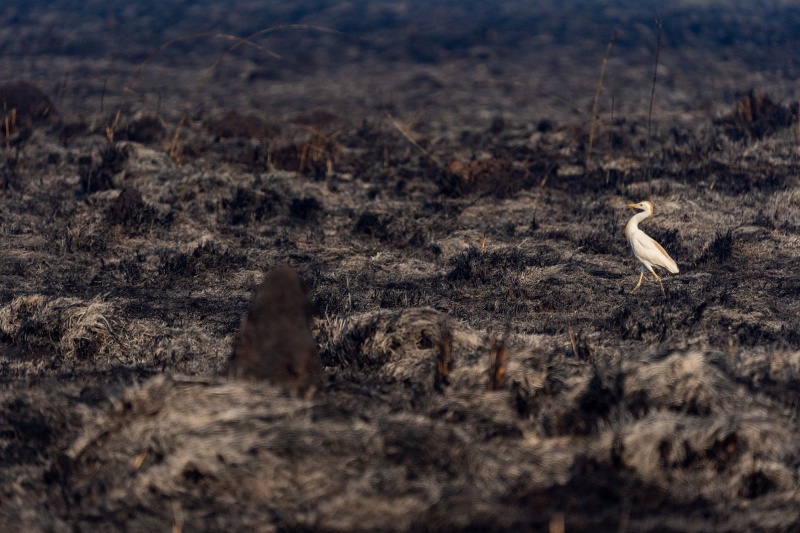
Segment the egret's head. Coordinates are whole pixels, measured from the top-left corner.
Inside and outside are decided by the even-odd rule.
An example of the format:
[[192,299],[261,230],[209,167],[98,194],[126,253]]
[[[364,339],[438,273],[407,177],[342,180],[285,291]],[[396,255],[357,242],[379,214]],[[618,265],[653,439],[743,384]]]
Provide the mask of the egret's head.
[[652,215],[654,211],[654,205],[649,201],[641,201],[643,202],[627,204],[627,207],[632,208],[639,211],[645,211]]

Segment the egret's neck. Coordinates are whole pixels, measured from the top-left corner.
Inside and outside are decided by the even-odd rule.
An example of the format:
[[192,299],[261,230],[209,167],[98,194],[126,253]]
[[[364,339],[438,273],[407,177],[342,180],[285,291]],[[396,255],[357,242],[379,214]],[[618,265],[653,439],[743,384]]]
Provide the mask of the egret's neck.
[[641,211],[632,217],[629,221],[626,226],[626,234],[629,234],[632,229],[638,229],[638,223],[647,218],[652,214],[647,211]]

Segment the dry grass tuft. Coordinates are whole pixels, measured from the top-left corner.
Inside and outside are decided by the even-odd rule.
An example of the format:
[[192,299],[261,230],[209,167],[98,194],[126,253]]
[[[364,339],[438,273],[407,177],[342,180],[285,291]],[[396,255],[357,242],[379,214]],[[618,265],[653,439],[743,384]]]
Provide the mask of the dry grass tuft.
[[87,302],[78,298],[51,298],[37,294],[18,297],[0,310],[0,335],[8,342],[31,355],[48,355],[56,366],[72,361],[92,359],[101,356],[110,356],[123,359],[124,349],[115,330],[119,329],[113,305],[98,296]]

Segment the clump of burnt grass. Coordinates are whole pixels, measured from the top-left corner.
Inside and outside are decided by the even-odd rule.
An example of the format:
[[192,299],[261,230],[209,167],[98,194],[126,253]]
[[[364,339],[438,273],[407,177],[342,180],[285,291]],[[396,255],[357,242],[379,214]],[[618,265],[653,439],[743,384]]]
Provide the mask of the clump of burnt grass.
[[95,192],[109,190],[115,188],[113,177],[122,171],[129,156],[129,150],[127,145],[115,144],[109,143],[100,149],[100,160],[94,164],[92,157],[82,158],[79,170],[81,191],[85,194],[90,194]]
[[651,342],[664,342],[674,329],[670,315],[665,311],[663,307],[651,308],[644,306],[634,301],[618,308],[603,320],[607,329],[615,333],[623,340],[633,340]]
[[[268,168],[300,172],[317,180],[321,180],[337,171],[352,171],[354,167],[349,148],[343,144],[341,139],[344,134],[352,132],[355,128],[332,114],[322,111],[316,111],[308,115],[300,116],[287,124],[296,131],[283,139],[274,138],[270,140],[266,156]],[[350,142],[355,139],[351,135]]]
[[794,102],[788,105],[784,105],[773,102],[770,96],[764,93],[757,93],[752,89],[737,102],[734,110],[715,122],[724,128],[726,134],[734,140],[751,139],[759,139],[777,132],[782,129],[789,128],[797,118],[800,110],[800,103]]
[[0,190],[19,189],[22,183],[22,165],[24,149],[33,134],[35,128],[45,123],[54,121],[58,118],[58,114],[50,101],[39,88],[27,82],[13,82],[0,85],[0,143],[5,157],[0,168]]
[[618,255],[624,252],[625,246],[625,241],[621,239],[616,235],[608,230],[596,230],[590,232],[579,239],[577,243],[580,249],[584,252],[596,254],[609,254]]
[[143,144],[154,144],[160,142],[166,134],[166,129],[164,121],[158,116],[150,114],[141,114],[134,117],[127,125],[125,129],[125,136],[127,140]]
[[237,187],[231,196],[222,200],[222,206],[223,210],[220,214],[220,218],[224,221],[235,226],[264,221],[274,217],[282,212],[285,200],[277,191],[268,188],[256,189]]
[[543,178],[539,173],[535,173],[525,166],[510,159],[498,157],[467,162],[454,158],[439,174],[437,181],[441,192],[447,197],[457,197],[471,195],[484,195],[502,198],[507,197],[518,191],[529,187],[540,182]]
[[508,272],[523,272],[526,268],[534,266],[544,266],[546,258],[528,254],[517,248],[508,249],[489,252],[483,252],[471,246],[467,250],[450,260],[451,270],[446,274],[445,279],[450,282],[468,282],[471,286],[499,284],[504,280]]
[[366,236],[402,249],[420,249],[425,247],[429,241],[427,233],[417,225],[403,217],[394,217],[388,214],[365,211],[360,215],[353,228],[353,233],[359,236]]
[[57,436],[66,429],[67,422],[63,417],[63,412],[56,416],[48,412],[43,412],[42,405],[32,401],[28,398],[18,398],[0,405],[0,411],[4,420],[4,438],[0,440],[4,452],[0,461],[0,465],[5,466],[17,465],[27,463],[44,463],[45,452],[56,453],[51,447],[57,446]]
[[390,236],[389,226],[393,218],[388,215],[376,213],[370,211],[366,211],[360,215],[353,229],[354,233],[360,234],[382,240],[389,240]]
[[0,133],[0,138],[7,137],[9,133],[13,133],[15,129],[21,126],[55,120],[60,115],[50,100],[37,86],[25,81],[15,81],[0,85],[0,121],[4,127]]
[[240,165],[245,169],[254,172],[261,172],[268,167],[265,147],[262,141],[243,139],[223,139],[208,145],[195,145],[187,146],[182,149],[182,157],[191,155],[206,158],[213,156],[221,162]]
[[[437,281],[432,281],[430,289],[424,293],[425,298],[430,298],[430,294],[436,294],[454,303],[474,300],[477,294],[486,290],[480,298],[481,304],[472,311],[479,309],[491,316],[496,317],[503,316],[507,318],[524,316],[538,303],[533,295],[536,290],[519,279],[523,271],[528,267],[540,265],[540,257],[528,254],[518,249],[509,249],[490,252],[483,252],[471,247],[449,261],[451,269]],[[458,316],[468,316],[473,314],[465,308],[455,313]]]
[[19,166],[19,158],[18,153],[13,157],[10,152],[6,152],[6,157],[0,169],[0,190],[6,190],[18,188],[21,181],[21,176]]
[[251,113],[243,113],[233,110],[227,110],[222,116],[210,119],[206,123],[207,128],[217,141],[224,139],[255,139],[260,140],[273,138],[280,133],[280,127],[272,122],[258,115]]
[[289,207],[289,216],[296,220],[306,222],[316,222],[323,210],[322,204],[315,197],[304,197],[300,198],[293,198]]
[[732,258],[733,254],[735,240],[731,228],[726,231],[717,233],[712,241],[697,260],[694,265],[699,266],[713,264],[719,265],[727,262]]
[[155,209],[145,203],[140,192],[133,188],[125,186],[106,212],[105,218],[107,223],[111,226],[118,226],[123,228],[130,234],[137,234],[141,233],[151,224],[155,221],[156,217]]
[[183,279],[190,281],[199,275],[212,273],[221,276],[233,270],[241,268],[248,262],[245,255],[234,253],[227,249],[222,250],[215,243],[204,243],[190,252],[176,252],[169,250],[163,250],[160,254],[160,262],[159,273],[171,281]]
[[403,281],[390,282],[382,285],[376,291],[379,307],[387,309],[398,309],[431,305],[441,287],[441,284],[437,284],[435,279],[427,279],[425,280]]

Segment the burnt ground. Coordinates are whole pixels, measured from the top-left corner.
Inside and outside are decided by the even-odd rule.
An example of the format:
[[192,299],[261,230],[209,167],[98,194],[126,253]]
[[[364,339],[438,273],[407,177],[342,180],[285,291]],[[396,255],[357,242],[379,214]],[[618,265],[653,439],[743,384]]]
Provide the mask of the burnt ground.
[[[800,184],[798,178],[799,10],[787,3],[686,2],[667,7],[645,3],[501,2],[495,4],[321,1],[300,3],[214,2],[11,2],[0,7],[0,96],[4,102],[0,138],[0,527],[30,531],[179,530],[477,530],[784,531],[798,528],[800,448]],[[222,378],[238,323],[262,274],[283,264],[296,268],[307,282],[315,309],[314,333],[325,368],[325,385],[311,401],[292,397],[279,387]],[[632,296],[639,268],[625,241],[626,202],[652,200],[657,213],[641,226],[675,257],[681,272],[665,277],[667,300],[651,278]],[[606,45],[616,29],[593,124],[592,107]],[[649,105],[659,33],[655,13],[663,26],[652,109]],[[292,23],[244,42],[200,32],[242,36]]]

